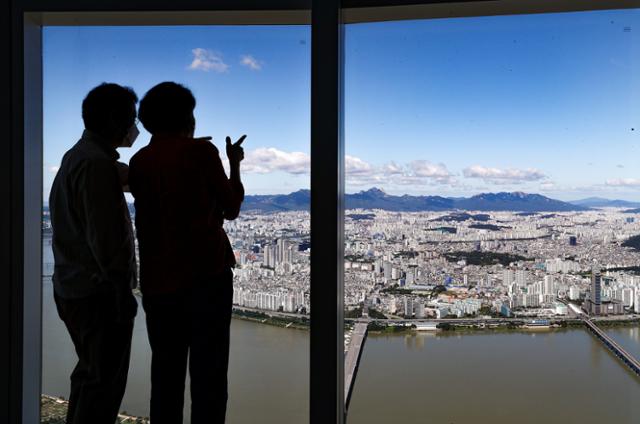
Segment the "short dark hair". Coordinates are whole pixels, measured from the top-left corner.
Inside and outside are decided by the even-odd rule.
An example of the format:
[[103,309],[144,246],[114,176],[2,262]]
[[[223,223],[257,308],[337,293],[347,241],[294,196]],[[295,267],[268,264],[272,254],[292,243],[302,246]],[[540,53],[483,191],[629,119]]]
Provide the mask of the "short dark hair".
[[114,83],[102,83],[90,91],[84,99],[82,103],[82,116],[84,123],[86,129],[102,134],[111,130],[110,126],[112,117],[126,125],[131,121],[131,125],[135,119],[135,114],[131,117],[130,106],[138,103],[138,98],[134,90],[128,87],[124,87]]
[[146,130],[152,134],[161,132],[174,133],[190,129],[193,125],[193,111],[196,105],[196,101],[191,91],[183,85],[173,82],[162,82],[149,90],[144,96],[140,103],[139,112],[139,119]]

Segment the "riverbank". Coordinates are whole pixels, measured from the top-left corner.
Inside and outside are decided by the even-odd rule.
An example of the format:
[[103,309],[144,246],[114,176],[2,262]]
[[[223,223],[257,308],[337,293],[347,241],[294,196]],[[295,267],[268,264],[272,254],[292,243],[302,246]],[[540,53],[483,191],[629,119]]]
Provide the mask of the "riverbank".
[[[308,317],[301,315],[297,317],[273,314],[266,312],[244,309],[233,307],[232,310],[232,318],[285,328],[290,328],[302,330],[310,330],[310,322]],[[133,290],[135,295],[141,299],[142,295],[139,289],[137,288]]]
[[232,317],[238,319],[285,328],[290,328],[302,330],[310,330],[310,320],[305,316],[296,317],[273,315],[267,313],[242,309],[233,308],[232,313]]
[[[480,324],[456,323],[438,323],[438,332],[455,332],[459,333],[474,332],[545,331],[551,331],[569,328],[581,328],[585,324],[580,320],[550,320],[550,326],[529,326],[525,323],[529,319],[522,319],[523,323],[484,323]],[[285,328],[291,328],[303,330],[310,330],[310,319],[305,316],[295,317],[289,316],[273,315],[267,312],[254,311],[233,308],[233,318]],[[368,331],[374,333],[395,334],[409,332],[418,332],[416,325],[397,325],[391,322],[382,324],[381,321],[370,322]],[[640,317],[631,319],[594,319],[595,324],[603,328],[632,327],[640,327]]]
[[[583,322],[579,319],[569,320],[550,320],[550,327],[528,327],[525,323],[533,318],[522,318],[523,324],[516,324],[512,322],[506,323],[469,324],[465,323],[439,323],[438,332],[455,332],[459,333],[492,331],[497,332],[520,331],[550,331],[567,328],[576,328],[584,326]],[[301,330],[310,330],[310,317],[304,315],[280,314],[276,312],[254,310],[233,306],[232,311],[232,318],[283,328],[289,328]],[[392,322],[384,323],[380,321],[370,322],[368,330],[370,333],[393,334],[418,331],[415,325],[397,325]],[[596,318],[592,320],[599,326],[604,328],[627,327],[640,327],[640,318],[626,319],[600,319]],[[137,296],[142,297],[137,288],[134,292]]]
[[[525,324],[506,323],[474,324],[440,323],[437,327],[437,332],[447,333],[452,332],[460,333],[495,332],[528,332],[551,331],[583,327],[584,323],[580,320],[568,321],[550,321],[550,325],[540,327],[536,326],[532,327]],[[375,334],[392,334],[416,332],[423,332],[418,330],[415,325],[407,325],[381,324],[380,321],[369,324],[369,332]],[[595,324],[604,328],[629,327],[640,327],[640,319],[625,319],[621,320],[603,320],[595,321]]]
[[[68,401],[60,397],[56,397],[42,394],[41,399],[41,417],[40,424],[63,424],[65,423],[68,406]],[[148,418],[144,417],[138,417],[127,415],[125,412],[118,415],[117,424],[149,424],[150,422]]]

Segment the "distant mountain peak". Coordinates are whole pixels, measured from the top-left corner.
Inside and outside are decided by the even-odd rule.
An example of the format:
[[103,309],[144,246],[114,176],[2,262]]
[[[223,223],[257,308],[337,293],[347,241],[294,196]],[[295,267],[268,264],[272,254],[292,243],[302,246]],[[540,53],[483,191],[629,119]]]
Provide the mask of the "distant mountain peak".
[[540,195],[526,193],[524,192],[516,191],[514,192],[489,192],[481,193],[471,196],[471,199],[521,199]]
[[[520,192],[481,193],[467,198],[463,197],[456,198],[437,196],[388,195],[380,188],[375,187],[352,194],[345,194],[346,209],[377,209],[400,212],[443,211],[465,210],[470,211],[502,211],[525,212],[556,212],[589,210],[587,206],[573,204],[549,198],[543,195]],[[309,210],[310,196],[310,190],[300,190],[286,195],[276,195],[246,196],[243,205],[243,210],[260,210],[266,212],[271,212],[293,210]]]
[[387,195],[385,191],[383,189],[376,187],[369,188],[371,189],[361,191],[360,193],[372,195],[381,196],[385,196]]

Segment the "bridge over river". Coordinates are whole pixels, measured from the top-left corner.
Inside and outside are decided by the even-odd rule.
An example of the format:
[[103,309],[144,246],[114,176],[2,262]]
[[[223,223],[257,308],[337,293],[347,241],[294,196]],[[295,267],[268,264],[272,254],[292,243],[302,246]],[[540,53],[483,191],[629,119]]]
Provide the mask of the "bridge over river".
[[624,349],[608,335],[593,323],[590,318],[585,318],[584,322],[589,331],[601,341],[613,353],[638,376],[640,376],[640,362]]
[[345,390],[345,405],[348,406],[352,391],[364,344],[367,334],[368,321],[360,321],[355,324],[347,350],[345,354],[345,361],[344,372],[345,382],[344,386]]

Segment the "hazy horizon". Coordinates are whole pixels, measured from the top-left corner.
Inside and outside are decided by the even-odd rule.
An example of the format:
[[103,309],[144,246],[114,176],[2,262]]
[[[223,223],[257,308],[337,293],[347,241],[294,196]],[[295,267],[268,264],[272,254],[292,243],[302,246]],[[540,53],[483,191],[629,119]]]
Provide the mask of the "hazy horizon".
[[[495,194],[506,193],[511,194],[522,193],[526,195],[540,195],[551,199],[569,203],[591,200],[597,200],[613,202],[618,201],[633,203],[640,203],[640,201],[629,200],[622,198],[610,198],[598,196],[594,196],[565,200],[557,198],[541,193],[517,191],[502,191],[480,192],[464,196],[440,195],[436,193],[432,194],[428,193],[422,194],[396,193],[387,191],[380,187],[371,186],[373,187],[359,189],[351,191],[345,191],[345,195],[352,195],[366,192],[374,190],[378,190],[383,191],[386,195],[395,196],[409,196],[416,197],[425,196],[440,197],[452,199],[468,198],[485,194]],[[256,194],[248,193],[244,196],[273,196],[290,195],[302,191],[312,191],[307,188],[301,188],[296,190],[284,193],[264,193]],[[127,195],[127,199],[128,203],[133,203],[133,199]],[[43,203],[48,206],[48,199],[44,198]]]

